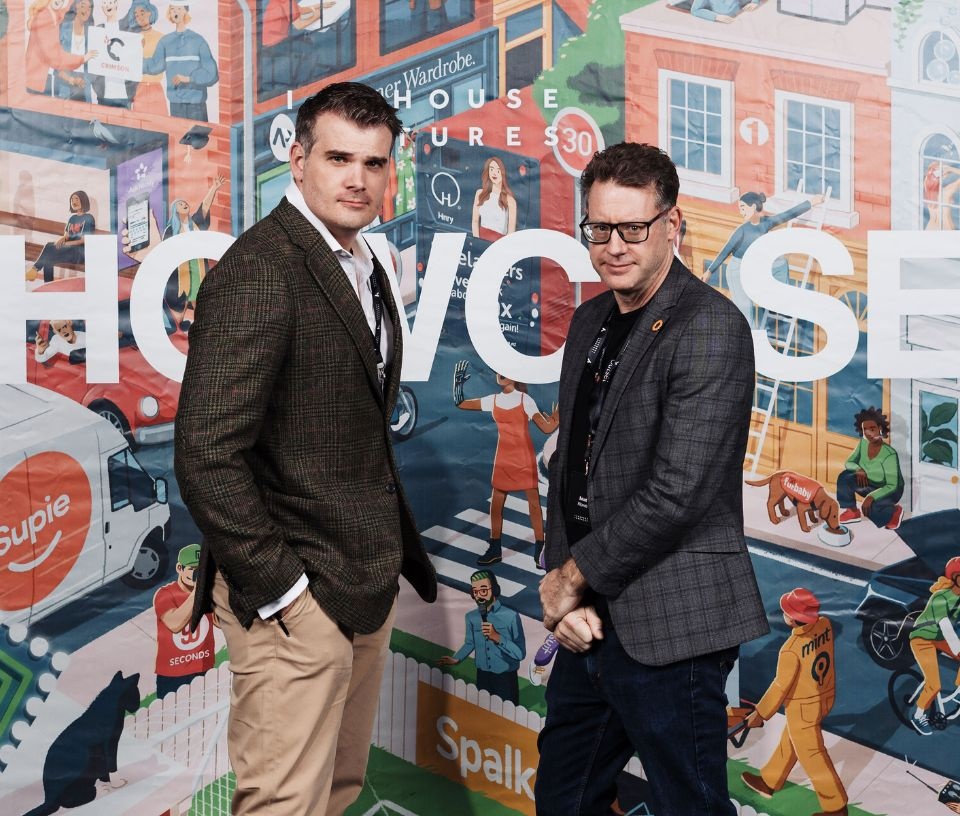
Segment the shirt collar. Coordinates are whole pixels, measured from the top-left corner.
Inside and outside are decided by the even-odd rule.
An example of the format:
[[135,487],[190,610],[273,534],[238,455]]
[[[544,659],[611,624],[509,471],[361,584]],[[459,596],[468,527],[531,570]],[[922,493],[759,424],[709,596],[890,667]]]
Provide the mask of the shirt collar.
[[[343,247],[323,223],[308,206],[299,187],[291,180],[286,189],[284,195],[288,200],[308,221],[318,231],[334,254],[341,258],[345,256],[352,258],[353,254]],[[372,264],[372,255],[365,241],[358,236],[356,243],[357,249],[357,255],[365,264]]]

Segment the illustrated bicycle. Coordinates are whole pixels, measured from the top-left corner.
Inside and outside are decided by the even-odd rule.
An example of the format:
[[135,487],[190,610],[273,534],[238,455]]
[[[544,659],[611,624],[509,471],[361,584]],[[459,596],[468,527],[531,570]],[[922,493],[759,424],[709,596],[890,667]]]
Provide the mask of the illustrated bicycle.
[[[913,728],[912,717],[925,682],[921,673],[914,668],[895,670],[888,682],[888,695],[889,701],[898,719],[906,726]],[[930,727],[936,731],[943,731],[960,713],[960,687],[951,694],[945,696],[939,691],[927,716]]]

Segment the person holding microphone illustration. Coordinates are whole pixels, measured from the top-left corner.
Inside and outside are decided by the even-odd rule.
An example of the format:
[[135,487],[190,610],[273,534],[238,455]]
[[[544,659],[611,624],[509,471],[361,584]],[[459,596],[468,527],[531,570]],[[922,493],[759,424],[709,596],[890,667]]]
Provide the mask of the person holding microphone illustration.
[[455,666],[475,651],[477,687],[514,704],[519,704],[518,667],[525,653],[525,636],[518,613],[502,604],[499,599],[500,589],[495,574],[489,570],[479,570],[471,576],[471,593],[477,606],[465,614],[465,637],[463,645],[452,655],[442,657],[437,661],[438,665]]

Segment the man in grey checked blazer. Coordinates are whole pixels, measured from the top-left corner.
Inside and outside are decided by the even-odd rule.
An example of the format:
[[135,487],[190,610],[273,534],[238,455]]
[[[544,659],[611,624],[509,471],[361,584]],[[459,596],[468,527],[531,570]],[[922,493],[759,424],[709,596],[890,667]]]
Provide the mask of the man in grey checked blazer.
[[667,155],[652,146],[622,143],[595,155],[580,181],[587,212],[582,228],[594,267],[609,290],[576,309],[567,338],[560,383],[560,426],[556,455],[551,459],[545,577],[540,585],[545,623],[563,644],[547,687],[547,720],[541,735],[536,797],[539,816],[610,813],[618,773],[636,750],[651,786],[652,810],[659,816],[733,814],[726,783],[726,717],[723,687],[741,644],[769,630],[743,535],[742,468],[750,419],[754,377],[753,347],[748,325],[734,305],[685,269],[672,250],[681,224],[677,171]]
[[398,310],[384,271],[358,233],[375,218],[384,193],[393,141],[402,128],[394,110],[375,90],[354,82],[331,85],[301,104],[290,159],[292,181],[277,209],[240,237],[206,278],[199,294],[176,425],[176,472],[183,498],[204,536],[192,625],[211,607],[225,633],[233,678],[227,748],[237,780],[233,814],[299,816],[342,813],[361,791],[401,572],[427,602],[436,598],[436,575],[421,544],[399,477],[388,424],[399,386],[402,345]]

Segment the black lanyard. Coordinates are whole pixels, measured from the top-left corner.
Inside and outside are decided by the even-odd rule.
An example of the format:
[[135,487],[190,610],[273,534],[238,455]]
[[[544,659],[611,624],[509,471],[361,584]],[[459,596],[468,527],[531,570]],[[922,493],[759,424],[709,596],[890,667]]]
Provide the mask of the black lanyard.
[[584,457],[584,473],[588,474],[592,450],[592,445],[599,425],[604,403],[608,394],[611,382],[623,356],[629,345],[632,335],[632,326],[615,358],[607,360],[607,351],[609,326],[618,308],[614,306],[602,326],[596,338],[588,351],[586,365],[593,381],[589,397],[588,428]]
[[369,278],[369,285],[371,293],[375,323],[375,328],[373,332],[374,351],[377,362],[377,370],[378,380],[382,396],[385,385],[385,365],[381,350],[382,322],[383,308],[381,292],[375,267]]

